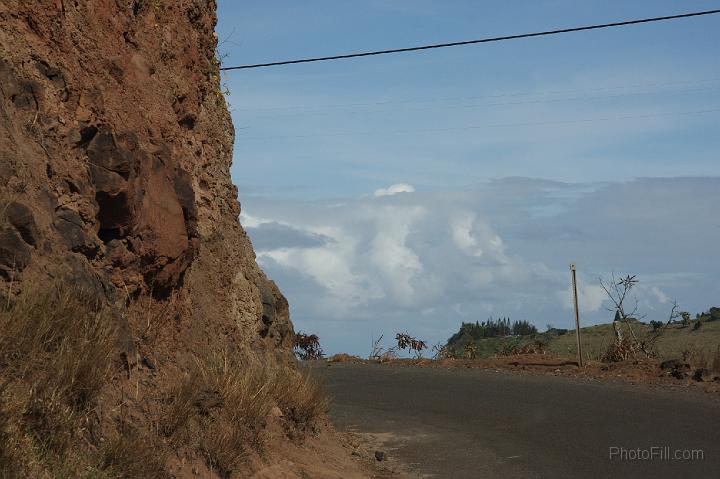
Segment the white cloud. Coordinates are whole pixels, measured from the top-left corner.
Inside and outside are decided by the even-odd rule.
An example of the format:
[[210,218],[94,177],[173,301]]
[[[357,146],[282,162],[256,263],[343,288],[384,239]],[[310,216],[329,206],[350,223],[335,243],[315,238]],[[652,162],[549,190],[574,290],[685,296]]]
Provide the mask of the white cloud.
[[[372,331],[389,335],[405,328],[431,342],[446,340],[462,321],[486,320],[489,315],[526,319],[541,327],[548,323],[571,328],[573,321],[568,262],[578,263],[580,304],[583,325],[609,321],[605,293],[596,280],[612,271],[638,273],[641,282],[636,290],[642,311],[651,319],[664,312],[660,305],[677,296],[686,310],[699,311],[711,305],[707,284],[718,284],[716,271],[708,262],[720,237],[720,230],[705,228],[709,212],[720,199],[720,181],[639,180],[627,185],[578,185],[515,179],[494,182],[461,191],[387,195],[382,201],[366,197],[333,199],[326,201],[273,200],[245,197],[242,220],[253,240],[260,263],[288,297],[296,326],[321,334],[329,351],[367,352],[354,344]],[[651,214],[660,206],[675,218],[671,226],[663,215]],[[706,231],[707,235],[686,235],[686,231]],[[614,202],[632,207],[620,208]]]
[[[580,313],[594,313],[600,310],[607,299],[607,295],[603,288],[599,285],[592,284],[578,285],[578,298]],[[567,310],[574,308],[574,301],[572,287],[568,286],[567,290],[557,293],[562,302],[563,308]]]
[[243,211],[240,214],[240,222],[243,227],[248,228],[255,228],[265,223],[271,222],[271,220],[264,220],[250,215]]
[[475,219],[475,215],[468,213],[450,218],[450,225],[453,239],[456,245],[462,250],[468,254],[474,256],[482,256],[483,250],[477,246],[477,242],[472,233],[472,226]]
[[407,239],[412,225],[422,217],[424,210],[419,207],[399,207],[387,206],[374,210],[375,234],[370,243],[369,259],[375,270],[385,281],[386,289],[390,291],[394,298],[404,304],[410,304],[414,298],[415,290],[412,283],[416,275],[423,271],[423,267],[420,258],[407,244]]
[[295,269],[311,277],[326,289],[333,296],[346,298],[349,304],[359,303],[360,288],[356,277],[351,270],[351,266],[348,262],[348,256],[345,251],[329,248],[290,248],[258,252],[259,260],[269,259],[282,266]]
[[357,241],[341,227],[329,226],[312,226],[294,225],[299,230],[314,234],[321,234],[332,239],[324,245],[307,248],[303,247],[294,247],[264,250],[260,244],[257,253],[258,261],[265,267],[268,259],[277,265],[297,272],[312,279],[323,288],[325,296],[335,299],[342,299],[343,309],[352,308],[365,303],[370,299],[382,294],[373,287],[367,287],[363,277],[357,270]]
[[661,289],[656,286],[653,286],[650,291],[653,296],[662,304],[664,304],[668,303],[671,299],[668,295],[664,293]]
[[385,189],[386,188],[382,188],[375,190],[374,195],[375,197],[390,196],[395,195],[401,193],[411,193],[415,192],[415,188],[412,185],[404,183],[397,183],[399,184],[394,184]]
[[505,255],[505,248],[503,240],[498,236],[486,222],[478,221],[475,214],[469,212],[465,212],[454,216],[449,220],[450,229],[453,240],[460,250],[471,256],[480,257],[487,253],[493,259],[504,264],[508,261]]

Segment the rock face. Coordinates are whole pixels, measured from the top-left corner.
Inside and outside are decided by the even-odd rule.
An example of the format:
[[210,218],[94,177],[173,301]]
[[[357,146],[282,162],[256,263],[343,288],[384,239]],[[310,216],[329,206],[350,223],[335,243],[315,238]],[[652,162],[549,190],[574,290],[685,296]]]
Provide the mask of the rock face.
[[233,341],[261,342],[271,347],[289,348],[292,332],[286,299],[257,266],[250,241],[238,222],[240,207],[229,173],[234,133],[219,82],[214,0],[3,0],[0,4],[0,288],[3,295],[16,293],[32,284],[59,277],[91,289],[119,307],[144,296],[160,302],[172,296],[180,299],[179,311],[206,332],[227,336]]

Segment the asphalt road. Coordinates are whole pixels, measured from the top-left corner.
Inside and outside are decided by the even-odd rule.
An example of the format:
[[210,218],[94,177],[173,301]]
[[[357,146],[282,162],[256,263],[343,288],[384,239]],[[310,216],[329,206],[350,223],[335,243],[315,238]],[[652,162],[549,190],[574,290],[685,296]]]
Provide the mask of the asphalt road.
[[[332,401],[330,415],[339,430],[378,434],[386,440],[384,447],[388,454],[408,467],[411,476],[452,478],[720,478],[720,401],[698,391],[672,391],[641,386],[549,376],[520,375],[477,369],[344,364],[313,366],[313,374],[323,382]],[[671,456],[678,450],[702,450],[704,460],[667,460],[656,456],[670,448]],[[630,459],[637,455],[656,454],[652,459]]]

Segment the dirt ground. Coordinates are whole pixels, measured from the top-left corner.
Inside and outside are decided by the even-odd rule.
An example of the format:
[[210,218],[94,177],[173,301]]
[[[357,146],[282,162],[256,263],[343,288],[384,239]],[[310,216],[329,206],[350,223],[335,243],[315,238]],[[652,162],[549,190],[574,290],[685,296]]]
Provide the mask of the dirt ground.
[[[319,431],[301,438],[291,439],[278,421],[269,418],[262,454],[253,454],[246,462],[244,469],[233,476],[255,479],[403,479],[407,477],[400,472],[401,466],[391,460],[378,461],[375,456],[375,452],[382,449],[383,440],[367,434],[343,433],[337,432],[329,422],[325,423]],[[169,465],[169,469],[174,479],[220,479],[219,475],[208,467],[204,459],[190,456],[181,452]]]
[[300,444],[281,439],[272,444],[268,452],[273,458],[270,465],[253,464],[252,467],[257,471],[250,477],[257,479],[379,479],[403,478],[395,464],[387,461],[377,461],[374,452],[381,449],[380,442],[368,435],[349,433],[338,433],[331,428],[316,436],[308,438]]

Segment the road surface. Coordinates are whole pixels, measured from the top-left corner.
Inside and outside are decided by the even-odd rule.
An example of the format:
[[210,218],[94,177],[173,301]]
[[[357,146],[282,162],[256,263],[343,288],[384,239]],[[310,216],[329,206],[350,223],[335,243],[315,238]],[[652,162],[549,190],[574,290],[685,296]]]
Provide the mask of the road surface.
[[[385,439],[384,450],[408,469],[411,477],[465,478],[720,478],[720,400],[697,391],[672,391],[641,386],[549,376],[523,375],[479,369],[370,365],[343,363],[318,363],[312,371],[324,384],[332,402],[330,415],[339,430],[376,434]],[[664,459],[669,449],[670,456],[686,454],[695,459]]]

